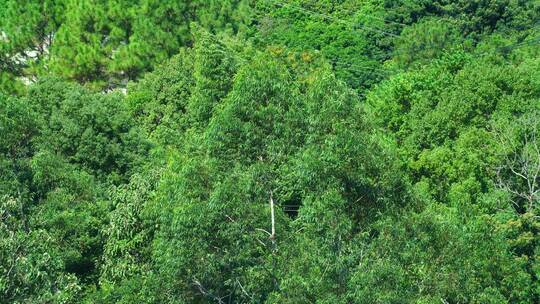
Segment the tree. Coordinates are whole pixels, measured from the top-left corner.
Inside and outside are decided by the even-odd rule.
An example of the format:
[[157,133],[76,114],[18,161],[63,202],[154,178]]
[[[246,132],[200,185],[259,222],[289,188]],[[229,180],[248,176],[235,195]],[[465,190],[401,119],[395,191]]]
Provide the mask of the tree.
[[121,0],[107,1],[19,1],[5,0],[0,3],[2,35],[0,41],[0,47],[3,87],[10,92],[16,91],[17,79],[23,77],[33,82],[36,77],[51,74],[65,79],[74,80],[96,89],[108,89],[125,86],[127,81],[137,79],[145,72],[149,71],[178,52],[181,48],[192,44],[191,30],[191,22],[197,22],[204,28],[215,33],[226,32],[233,34],[244,30],[249,14],[247,1],[156,1],[152,0],[128,1]]
[[540,185],[540,145],[538,135],[538,130],[540,126],[538,113],[533,112],[523,117],[516,122],[512,122],[504,121],[505,128],[502,130],[497,130],[494,136],[498,138],[502,147],[506,149],[503,163],[497,169],[497,184],[500,189],[511,194],[512,201],[519,212],[530,212],[537,208],[537,204],[540,200],[540,190],[538,189]]
[[22,89],[22,79],[33,81],[36,76],[46,72],[45,62],[49,57],[51,44],[63,18],[62,14],[66,1],[44,1],[38,0],[20,1],[2,0],[0,4],[0,69],[0,91],[11,93],[20,93]]
[[526,262],[513,256],[512,250],[505,238],[505,233],[497,228],[498,223],[495,217],[475,211],[473,207],[468,210],[461,210],[436,203],[430,203],[420,212],[405,211],[394,217],[389,217],[371,227],[377,230],[365,235],[375,235],[374,239],[368,241],[354,271],[350,287],[352,301],[359,303],[432,303],[436,302],[447,303],[463,302],[472,303],[502,303],[511,302],[534,303],[533,278],[526,270]]

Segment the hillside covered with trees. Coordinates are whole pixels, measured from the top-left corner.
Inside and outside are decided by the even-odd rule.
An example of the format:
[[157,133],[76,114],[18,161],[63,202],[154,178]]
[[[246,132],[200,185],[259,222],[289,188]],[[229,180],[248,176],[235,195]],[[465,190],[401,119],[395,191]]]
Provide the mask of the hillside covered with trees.
[[213,0],[167,1],[159,0],[0,0],[0,303],[124,303],[295,303],[540,304],[540,2],[536,0]]

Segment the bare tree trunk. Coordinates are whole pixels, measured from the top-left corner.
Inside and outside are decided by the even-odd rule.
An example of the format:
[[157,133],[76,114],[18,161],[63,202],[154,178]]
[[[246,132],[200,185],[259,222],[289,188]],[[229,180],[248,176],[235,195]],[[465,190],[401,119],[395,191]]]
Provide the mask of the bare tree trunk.
[[274,204],[272,191],[270,191],[270,199],[271,217],[271,231],[270,240],[271,238],[274,242],[275,236],[275,221]]
[[524,208],[526,212],[531,211],[540,199],[540,148],[539,139],[537,136],[538,130],[538,120],[535,116],[533,119],[525,120],[524,128],[526,133],[520,141],[516,144],[503,132],[497,132],[497,136],[499,140],[504,146],[513,148],[511,154],[506,156],[502,165],[496,168],[496,172],[497,186],[502,190],[507,192],[512,195],[512,202],[517,207]]

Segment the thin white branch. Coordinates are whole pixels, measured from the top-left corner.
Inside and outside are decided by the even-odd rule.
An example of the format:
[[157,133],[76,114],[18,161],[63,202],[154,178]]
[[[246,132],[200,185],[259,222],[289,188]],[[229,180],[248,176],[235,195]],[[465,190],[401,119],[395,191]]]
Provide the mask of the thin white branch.
[[273,198],[272,191],[270,191],[270,199],[271,217],[271,233],[270,237],[272,240],[275,239],[275,220],[274,207],[274,203]]

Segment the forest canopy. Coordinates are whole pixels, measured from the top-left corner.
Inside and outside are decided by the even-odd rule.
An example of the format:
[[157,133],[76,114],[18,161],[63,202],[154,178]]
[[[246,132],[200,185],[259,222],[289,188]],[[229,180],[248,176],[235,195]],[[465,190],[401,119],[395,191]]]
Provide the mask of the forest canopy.
[[540,3],[535,0],[352,0],[334,1],[276,0],[178,1],[0,0],[0,303],[444,303],[540,303]]

